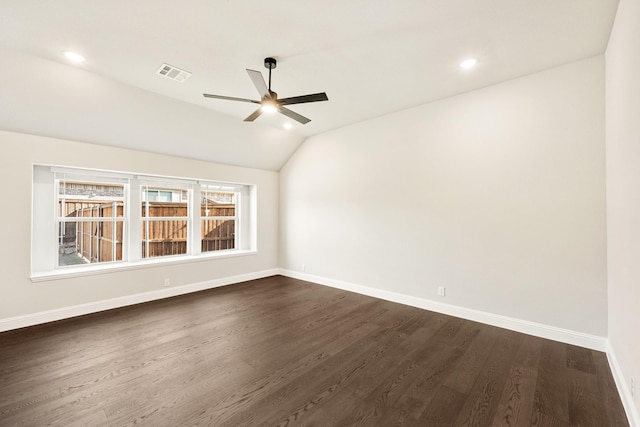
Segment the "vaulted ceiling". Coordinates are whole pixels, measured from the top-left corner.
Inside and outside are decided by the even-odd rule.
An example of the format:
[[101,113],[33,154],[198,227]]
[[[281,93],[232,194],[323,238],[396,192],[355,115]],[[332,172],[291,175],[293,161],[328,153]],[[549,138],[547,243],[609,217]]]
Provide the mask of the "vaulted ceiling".
[[[263,169],[278,170],[306,137],[605,52],[618,0],[307,0],[303,1],[191,0],[181,2],[158,0],[0,0],[0,129],[120,146]],[[259,99],[245,68],[267,73],[262,60],[269,55],[279,60],[273,75],[272,87],[280,98],[325,91],[330,101],[289,107],[313,120],[304,126],[281,115],[263,116],[252,123],[242,122],[256,107],[252,104],[203,98],[203,92],[246,98]],[[182,84],[155,74],[164,62],[193,73]],[[82,65],[70,65],[60,53],[64,50],[78,51],[88,58]],[[457,64],[468,57],[479,58],[474,71],[462,71]],[[286,121],[294,124],[291,130],[281,128]]]

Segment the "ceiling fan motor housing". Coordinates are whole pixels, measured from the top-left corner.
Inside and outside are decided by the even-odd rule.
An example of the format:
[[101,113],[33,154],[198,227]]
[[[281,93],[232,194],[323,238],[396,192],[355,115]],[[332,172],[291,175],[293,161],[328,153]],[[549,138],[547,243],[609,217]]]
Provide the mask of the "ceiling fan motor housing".
[[277,63],[276,58],[268,57],[266,59],[265,57],[264,64],[265,68],[270,69],[268,70],[275,69],[277,65]]

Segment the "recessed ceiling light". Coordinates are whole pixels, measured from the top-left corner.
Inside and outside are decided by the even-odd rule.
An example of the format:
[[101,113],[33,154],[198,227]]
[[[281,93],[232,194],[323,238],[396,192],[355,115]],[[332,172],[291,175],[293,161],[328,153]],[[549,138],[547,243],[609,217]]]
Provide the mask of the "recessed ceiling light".
[[86,58],[82,55],[78,53],[71,51],[63,51],[62,53],[70,62],[77,63],[82,63],[86,61]]
[[464,60],[459,64],[460,68],[467,70],[473,69],[477,64],[478,62],[477,58],[469,58]]
[[283,129],[284,128],[288,130],[292,129],[293,125],[290,123],[284,123],[283,125]]

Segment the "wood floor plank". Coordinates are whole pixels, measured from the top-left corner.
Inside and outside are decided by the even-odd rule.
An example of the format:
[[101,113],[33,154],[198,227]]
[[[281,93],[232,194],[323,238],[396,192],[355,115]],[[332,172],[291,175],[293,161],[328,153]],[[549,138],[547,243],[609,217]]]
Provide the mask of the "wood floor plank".
[[[437,340],[438,335],[447,342],[467,333],[466,329],[462,331],[457,323],[453,330],[450,324],[445,324],[435,334],[429,333],[425,336],[426,330],[419,330],[406,339],[408,347],[402,347],[398,346],[399,352],[382,360],[385,374],[377,376],[364,376],[355,393],[346,388],[345,393],[356,399],[352,408],[340,407],[338,412],[344,414],[339,420],[341,425],[388,425],[398,422],[396,408],[403,408],[403,413],[400,418],[413,423],[430,398],[423,395],[418,406],[409,407],[406,402],[411,401],[412,397],[407,395],[423,393],[428,390],[432,380],[445,373],[457,356],[459,350],[454,350],[455,346],[450,346],[451,352],[446,352],[446,356],[430,360],[430,355],[436,355],[427,343],[432,343]],[[425,372],[431,373],[431,377],[426,379]],[[404,400],[403,404],[398,404],[400,399]],[[428,335],[434,338],[428,339]],[[339,400],[337,396],[334,400]]]
[[595,365],[593,359],[593,353],[591,350],[571,345],[566,345],[567,361],[567,367],[584,372],[592,374],[595,374]]
[[569,421],[571,426],[597,427],[607,425],[606,415],[601,400],[597,398],[597,380],[595,375],[572,368],[568,370],[568,382],[569,396],[568,400],[569,408]]
[[436,332],[427,327],[416,330],[410,335],[403,339],[394,349],[394,353],[380,359],[364,374],[356,381],[345,387],[339,396],[334,396],[322,406],[333,413],[350,414],[339,419],[341,425],[353,425],[370,424],[376,422],[389,410],[394,407],[394,403],[406,390],[410,385],[413,378],[421,368],[415,361],[417,353],[423,351],[423,344],[429,340]]
[[495,414],[500,397],[511,365],[520,342],[524,337],[520,334],[510,331],[504,331],[499,336],[490,352],[489,356],[477,378],[454,424],[458,426],[490,426]]
[[[481,326],[472,322],[467,322],[452,318],[448,323],[444,325],[424,347],[417,358],[419,367],[417,374],[404,393],[391,403],[403,413],[407,423],[416,423],[438,391],[443,381],[447,379],[455,370],[461,358],[472,344],[479,334]],[[389,411],[381,417],[381,425],[390,424],[394,422],[397,411]]]
[[0,426],[172,426],[176,425],[255,426],[404,426],[499,425],[569,426],[574,425],[629,426],[604,353],[523,335],[510,331],[294,279],[277,276],[18,330],[0,333]]
[[418,425],[433,426],[453,426],[459,413],[460,413],[468,396],[455,390],[443,385],[438,390],[418,421]]
[[568,392],[568,379],[566,357],[566,345],[546,340],[542,344],[536,387],[534,394],[533,410],[531,426],[564,426],[569,425]]
[[501,330],[495,327],[481,325],[479,328],[479,333],[477,337],[462,356],[460,361],[450,376],[443,381],[444,385],[465,395],[469,393],[485,364],[490,353],[487,349],[493,348]]
[[514,362],[510,369],[492,424],[496,426],[528,426],[532,416],[534,397],[542,343],[542,339],[527,336],[523,338],[514,358]]

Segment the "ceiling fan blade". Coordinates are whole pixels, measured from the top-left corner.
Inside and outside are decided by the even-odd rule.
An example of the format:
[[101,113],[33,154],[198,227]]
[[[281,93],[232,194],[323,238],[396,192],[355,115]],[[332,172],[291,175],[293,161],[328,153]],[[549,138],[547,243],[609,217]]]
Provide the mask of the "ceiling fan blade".
[[259,108],[246,118],[245,117],[244,121],[249,122],[251,122],[258,118],[262,113],[262,109],[260,108]]
[[329,100],[325,92],[319,93],[299,96],[287,98],[279,99],[278,102],[281,105],[287,105],[305,103],[323,101]]
[[246,70],[254,85],[258,91],[262,99],[266,98],[271,99],[272,97],[266,84],[261,72],[253,70],[247,69]]
[[242,98],[232,97],[217,95],[207,94],[203,94],[204,97],[209,98],[219,99],[236,101],[247,102],[253,103],[260,104],[260,101]]
[[305,117],[286,108],[280,106],[278,110],[279,112],[292,119],[302,124],[305,124],[311,121],[311,120]]

